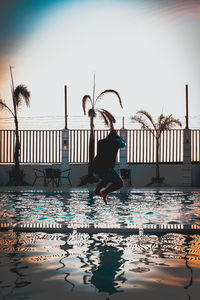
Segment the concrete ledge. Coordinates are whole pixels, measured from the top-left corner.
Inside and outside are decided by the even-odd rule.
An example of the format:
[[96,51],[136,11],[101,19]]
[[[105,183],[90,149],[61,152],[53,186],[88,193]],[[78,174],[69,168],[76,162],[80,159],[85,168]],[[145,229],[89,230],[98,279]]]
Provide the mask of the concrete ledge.
[[15,232],[37,232],[60,233],[72,233],[74,230],[80,233],[88,233],[92,234],[97,233],[106,233],[129,234],[151,234],[160,235],[169,233],[190,234],[200,234],[200,225],[180,224],[145,224],[139,227],[135,224],[130,223],[127,225],[113,224],[107,223],[109,224],[96,223],[92,224],[60,223],[41,223],[22,223],[16,224],[4,223],[0,223],[0,231],[5,231],[12,230]]

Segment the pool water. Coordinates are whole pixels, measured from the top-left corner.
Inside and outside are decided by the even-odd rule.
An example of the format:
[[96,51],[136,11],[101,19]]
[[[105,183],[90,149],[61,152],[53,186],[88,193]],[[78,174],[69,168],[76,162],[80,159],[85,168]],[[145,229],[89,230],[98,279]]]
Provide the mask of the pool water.
[[113,193],[108,196],[108,205],[105,205],[101,198],[97,196],[93,196],[91,192],[86,189],[72,190],[68,192],[44,192],[40,191],[36,192],[27,191],[17,192],[1,193],[0,210],[0,214],[1,222],[34,222],[57,223],[69,222],[72,223],[112,223],[124,225],[131,223],[140,225],[149,223],[158,224],[200,224],[200,192],[146,191],[141,191],[133,189],[126,191]]
[[[79,233],[75,230],[71,233],[17,232],[9,231],[0,232],[0,299],[29,299],[33,300],[70,299],[95,299],[109,300],[113,299],[170,300],[199,300],[200,288],[200,235],[186,235],[174,233],[148,235],[141,232],[136,234],[96,233],[95,234]],[[92,223],[99,222],[121,224],[135,223],[139,225],[151,223],[162,224],[200,224],[200,194],[196,192],[156,191],[147,191],[131,190],[113,193],[109,197],[109,205],[105,207],[101,198],[94,196],[86,189],[65,192],[44,192],[40,191],[2,192],[0,206],[1,222],[9,222],[13,223],[24,222],[61,223],[65,222],[78,223]]]

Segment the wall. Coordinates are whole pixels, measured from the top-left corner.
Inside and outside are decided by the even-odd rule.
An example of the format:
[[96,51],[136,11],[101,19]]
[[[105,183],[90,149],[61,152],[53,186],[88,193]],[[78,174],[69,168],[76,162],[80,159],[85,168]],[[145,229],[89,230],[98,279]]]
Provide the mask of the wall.
[[[128,164],[128,168],[130,168],[131,172],[131,183],[133,187],[143,187],[151,182],[151,178],[155,176],[155,164]],[[165,183],[170,186],[183,186],[183,164],[179,163],[171,164],[166,163],[164,164],[160,164],[160,173],[161,177],[165,177]],[[33,165],[29,164],[27,165],[23,165],[20,167],[24,170],[25,176],[24,180],[29,184],[33,183],[35,177],[34,172],[34,168],[43,169],[49,167],[57,168],[61,168],[61,164],[57,164]],[[71,168],[71,176],[70,176],[73,186],[78,186],[80,182],[80,177],[87,174],[87,164],[74,164],[70,166]],[[192,186],[200,187],[200,163],[195,163],[197,164],[192,164]],[[0,165],[0,185],[6,185],[8,182],[8,177],[9,171],[12,167],[12,165]],[[34,186],[43,186],[43,179],[39,178]],[[119,166],[116,166],[116,170],[119,171]]]

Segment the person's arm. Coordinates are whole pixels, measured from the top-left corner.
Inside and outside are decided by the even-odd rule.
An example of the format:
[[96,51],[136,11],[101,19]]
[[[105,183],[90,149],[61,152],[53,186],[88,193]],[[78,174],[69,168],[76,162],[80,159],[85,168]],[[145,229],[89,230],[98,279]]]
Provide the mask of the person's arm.
[[126,142],[119,136],[118,135],[117,140],[119,144],[119,147],[122,148],[126,146]]

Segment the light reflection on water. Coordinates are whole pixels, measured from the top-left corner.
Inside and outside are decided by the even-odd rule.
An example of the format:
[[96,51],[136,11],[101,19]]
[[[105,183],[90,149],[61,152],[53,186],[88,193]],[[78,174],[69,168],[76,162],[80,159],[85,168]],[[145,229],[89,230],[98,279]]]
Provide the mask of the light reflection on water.
[[[199,300],[200,286],[200,239],[199,235],[185,236],[180,234],[152,235],[125,235],[101,233],[97,234],[78,233],[75,231],[71,234],[23,233],[7,232],[0,232],[0,297],[7,300],[12,299],[50,300],[55,299],[96,299],[108,300],[117,299],[131,299],[160,300]],[[87,222],[118,223],[122,224],[133,223],[140,225],[147,223],[161,223],[200,224],[200,209],[199,192],[158,192],[132,191],[128,192],[116,192],[109,196],[109,205],[105,206],[100,198],[88,192],[73,191],[64,193],[42,193],[19,192],[1,193],[0,210],[1,222],[67,222],[82,223]]]
[[0,212],[1,222],[20,222],[18,221],[27,222],[70,222],[79,223],[92,222],[121,223],[119,224],[135,223],[139,225],[147,223],[165,223],[200,224],[200,208],[199,193],[191,192],[136,192],[131,190],[128,192],[117,192],[110,195],[108,201],[109,205],[105,206],[101,198],[97,196],[93,196],[90,192],[73,191],[64,193],[32,193],[28,192],[14,193],[1,193]]
[[[200,261],[200,239],[199,235],[187,236],[179,234],[167,234],[162,236],[150,235],[123,235],[102,233],[90,235],[86,233],[58,234],[0,232],[0,253],[1,275],[0,290],[3,299],[55,299],[57,290],[57,298],[62,300],[70,294],[70,299],[85,299],[95,299],[113,299],[119,295],[123,295],[122,299],[129,295],[139,295],[145,297],[139,299],[149,299],[152,294],[154,299],[188,299],[196,300],[195,295],[199,293]],[[178,293],[176,298],[170,296]],[[165,289],[166,297],[162,294]]]

